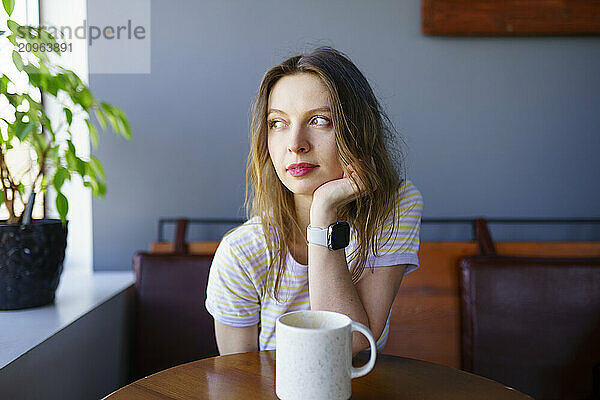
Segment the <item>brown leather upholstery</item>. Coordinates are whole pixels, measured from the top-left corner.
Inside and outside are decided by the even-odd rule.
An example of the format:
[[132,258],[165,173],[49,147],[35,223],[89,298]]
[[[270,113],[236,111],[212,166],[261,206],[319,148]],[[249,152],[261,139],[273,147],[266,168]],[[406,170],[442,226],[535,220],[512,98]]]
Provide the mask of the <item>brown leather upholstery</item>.
[[461,259],[462,362],[463,369],[495,380],[540,399],[579,399],[600,398],[598,375],[600,366],[600,258],[563,259],[492,256],[474,256]]
[[134,353],[134,377],[139,378],[175,365],[207,357],[218,355],[214,333],[213,319],[205,309],[206,289],[208,273],[213,258],[209,255],[161,254],[137,253],[134,258],[134,266],[136,277],[136,294],[137,298],[136,325]]

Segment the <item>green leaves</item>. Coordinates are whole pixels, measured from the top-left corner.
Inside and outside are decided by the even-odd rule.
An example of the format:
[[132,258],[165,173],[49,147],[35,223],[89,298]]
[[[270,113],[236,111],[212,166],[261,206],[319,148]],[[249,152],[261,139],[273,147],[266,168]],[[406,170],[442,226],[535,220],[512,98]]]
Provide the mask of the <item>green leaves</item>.
[[88,130],[92,146],[96,148],[98,144],[98,137],[96,128],[87,118],[85,121],[88,128]]
[[100,176],[102,180],[105,180],[105,173],[103,167],[100,162],[96,157],[92,156],[90,156],[90,162],[89,164],[94,172],[94,175],[99,176]]
[[115,132],[120,134],[124,137],[129,140],[131,139],[131,128],[128,121],[126,116],[122,110],[107,103],[101,101],[100,105],[105,117],[106,117],[115,131]]
[[14,46],[18,46],[16,39],[16,36],[14,34],[10,34],[12,35],[7,36],[7,38]]
[[66,217],[68,212],[69,207],[68,206],[68,201],[66,197],[60,192],[58,192],[57,195],[55,203],[57,211],[58,211],[60,217],[63,222],[66,221]]
[[[120,109],[108,103],[97,101],[89,88],[74,72],[54,63],[48,56],[48,52],[58,48],[56,39],[46,30],[27,25],[21,25],[9,18],[7,25],[10,32],[5,32],[10,42],[15,46],[12,50],[12,62],[19,71],[24,71],[28,76],[30,88],[25,92],[9,93],[10,79],[0,72],[0,93],[7,98],[15,118],[5,117],[0,118],[7,124],[6,134],[0,137],[0,152],[3,157],[13,147],[10,141],[21,141],[36,153],[35,161],[42,173],[36,177],[34,184],[42,193],[51,185],[57,193],[56,207],[61,218],[65,223],[69,207],[68,200],[62,192],[65,182],[76,174],[81,176],[84,186],[90,188],[94,196],[102,196],[106,193],[105,172],[99,160],[92,156],[88,159],[77,155],[75,146],[72,141],[73,136],[81,133],[70,130],[80,126],[79,119],[83,120],[88,128],[90,140],[95,148],[98,144],[98,129],[105,131],[109,128],[127,139],[131,139],[131,127],[125,113]],[[10,176],[3,179],[14,183],[8,190],[0,184],[0,204],[6,203],[6,199],[14,198],[16,192],[25,193],[26,188],[21,181],[22,176]],[[64,116],[49,115],[38,99],[42,93],[54,97]],[[31,45],[31,51],[36,57],[23,57],[16,47],[25,42]],[[15,0],[3,0],[3,5],[9,16],[13,12]],[[15,211],[9,209],[9,220],[16,221]],[[91,109],[98,122],[95,126],[91,121]],[[11,91],[19,90],[11,87]]]
[[3,6],[8,16],[11,16],[12,12],[13,12],[15,3],[14,0],[2,0]]
[[106,192],[106,187],[104,182],[93,180],[89,180],[84,182],[84,186],[90,188],[94,196],[105,196]]
[[25,122],[19,121],[21,122],[17,122],[14,128],[14,132],[16,137],[18,137],[20,141],[23,141],[26,136],[35,128],[36,124],[36,123],[32,121],[23,123]]
[[23,71],[24,67],[24,64],[21,55],[15,50],[13,50],[12,55],[12,59],[15,66],[19,71]]
[[29,81],[32,86],[44,89],[45,83],[43,73],[41,69],[30,63],[21,68],[28,74]]
[[12,20],[8,20],[7,23],[8,28],[14,33],[8,37],[14,46],[17,46],[16,37],[25,40],[31,46],[27,48],[27,51],[35,55],[40,61],[49,62],[48,53],[52,52],[60,56],[61,54],[59,46],[56,46],[57,42],[53,35],[41,28],[29,25],[20,25],[16,22]]
[[9,103],[14,107],[16,108],[20,105],[21,105],[24,98],[24,96],[19,94],[5,93],[5,95],[8,99]]
[[52,182],[52,184],[57,191],[59,193],[66,179],[70,179],[70,175],[69,171],[65,168],[61,166],[59,167],[58,167],[54,175]]
[[119,108],[113,107],[113,111],[115,112],[118,119],[121,125],[121,132],[123,136],[124,137],[128,140],[132,139],[131,138],[131,128],[129,124],[128,120],[125,114]]
[[65,114],[67,122],[69,126],[72,124],[72,119],[73,115],[71,110],[67,108],[64,108],[63,110]]
[[94,109],[96,117],[97,118],[103,130],[106,130],[107,126],[106,120],[102,111],[98,108]]
[[[11,124],[12,130],[13,135],[17,137],[21,142],[39,125],[28,113],[24,112],[17,111],[15,114],[15,123]],[[22,95],[17,99],[13,99],[20,104],[25,99]],[[24,120],[27,119],[27,121]]]
[[71,94],[71,98],[75,104],[79,104],[87,112],[91,106],[92,106],[94,102],[94,98],[91,92],[87,87],[83,86]]
[[12,81],[6,76],[5,75],[1,75],[0,78],[0,93],[7,93],[8,83]]
[[66,160],[68,169],[71,171],[77,172],[82,178],[86,176],[86,166],[84,161],[76,155],[76,150],[74,145],[71,140],[67,140],[67,144],[68,146],[65,152],[64,156]]
[[[52,34],[51,34],[47,31],[40,29],[38,30],[39,36],[39,38],[42,43],[49,44],[53,44],[57,43],[56,40]],[[60,54],[60,53],[61,52],[57,53]]]
[[22,34],[21,25],[12,20],[8,20],[7,23],[8,28],[15,34]]

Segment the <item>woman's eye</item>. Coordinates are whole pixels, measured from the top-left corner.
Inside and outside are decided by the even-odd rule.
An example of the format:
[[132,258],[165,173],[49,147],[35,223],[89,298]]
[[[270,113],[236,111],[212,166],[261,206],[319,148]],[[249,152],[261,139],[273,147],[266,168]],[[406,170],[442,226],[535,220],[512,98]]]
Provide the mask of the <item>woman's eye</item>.
[[321,116],[317,116],[312,119],[310,123],[312,125],[321,126],[325,126],[329,124],[329,119]]
[[268,124],[270,128],[275,129],[281,128],[285,125],[283,121],[277,120],[270,120]]

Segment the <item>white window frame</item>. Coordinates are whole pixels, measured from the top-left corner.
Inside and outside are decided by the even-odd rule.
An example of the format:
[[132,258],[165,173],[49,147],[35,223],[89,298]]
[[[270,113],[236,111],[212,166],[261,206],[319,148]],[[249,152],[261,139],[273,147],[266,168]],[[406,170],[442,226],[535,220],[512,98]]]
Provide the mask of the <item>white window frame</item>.
[[[64,269],[93,271],[92,208],[92,198],[91,191],[83,186],[80,178],[75,178],[70,182],[66,181],[62,191],[69,200],[69,211],[67,217],[69,221],[68,229],[67,248],[64,264]],[[87,18],[87,5],[86,0],[39,0],[40,8],[39,20],[43,26],[68,26],[75,27],[81,25]],[[73,51],[62,53],[61,60],[64,67],[74,71],[82,80],[85,84],[89,84],[88,51],[86,40],[73,37],[71,41]],[[90,154],[90,140],[86,125],[80,120],[76,122],[75,117],[70,130],[73,136],[72,140],[76,148],[79,157],[87,159]],[[54,206],[55,195],[54,191],[48,191],[47,215],[58,216]],[[45,107],[51,108],[53,101],[48,97],[44,97],[44,103]],[[62,113],[62,109],[56,109],[56,113]],[[28,2],[37,2],[34,0],[28,0]]]

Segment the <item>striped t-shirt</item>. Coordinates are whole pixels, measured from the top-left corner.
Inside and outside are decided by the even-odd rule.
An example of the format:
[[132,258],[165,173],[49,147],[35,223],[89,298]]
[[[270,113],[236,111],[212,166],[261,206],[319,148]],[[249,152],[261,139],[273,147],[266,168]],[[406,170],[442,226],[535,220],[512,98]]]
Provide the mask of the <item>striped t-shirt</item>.
[[[279,291],[279,303],[273,296],[275,278],[268,271],[274,252],[267,251],[266,240],[259,217],[254,217],[225,236],[218,246],[211,266],[207,288],[206,310],[221,324],[237,327],[259,325],[259,350],[275,350],[275,320],[281,315],[286,312],[310,309],[308,277],[308,265],[299,264],[288,252],[285,271]],[[419,245],[419,234],[423,204],[422,196],[416,187],[408,180],[399,189],[401,195],[395,209],[396,219],[395,230],[390,237],[391,223],[386,225],[387,230],[379,240],[384,243],[377,257],[369,256],[365,268],[370,266],[379,267],[407,264],[405,275],[417,269],[419,264],[417,253]],[[349,257],[356,246],[355,233],[351,228],[350,243],[346,250],[349,269],[355,264]],[[383,348],[387,340],[389,329],[390,311],[385,327],[377,343],[378,352]],[[385,242],[389,235],[389,241]]]

